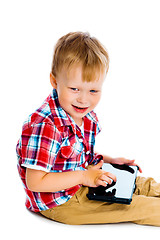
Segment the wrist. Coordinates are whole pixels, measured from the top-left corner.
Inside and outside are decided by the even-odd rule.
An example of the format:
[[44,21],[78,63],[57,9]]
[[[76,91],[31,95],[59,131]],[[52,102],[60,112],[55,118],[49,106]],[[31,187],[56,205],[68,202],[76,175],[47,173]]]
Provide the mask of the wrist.
[[113,158],[109,156],[103,155],[103,159],[104,163],[113,163],[114,162],[114,158]]
[[86,174],[87,170],[81,170],[80,173],[80,184],[83,185],[84,185],[85,180],[86,176]]
[[87,170],[86,168],[83,172],[82,170],[81,177],[81,184],[85,186],[90,186],[88,184],[90,180],[89,180],[91,176],[91,171],[93,166],[89,165],[87,168]]

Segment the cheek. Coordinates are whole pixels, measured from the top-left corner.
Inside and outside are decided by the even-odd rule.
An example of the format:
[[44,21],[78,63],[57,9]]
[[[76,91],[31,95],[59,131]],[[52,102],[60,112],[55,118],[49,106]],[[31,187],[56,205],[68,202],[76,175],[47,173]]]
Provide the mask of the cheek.
[[96,98],[95,96],[93,100],[92,98],[92,105],[95,106],[99,103],[100,99],[101,96],[96,96]]
[[64,90],[61,90],[59,93],[59,101],[64,104],[68,104],[72,102],[73,98],[72,93],[71,95],[68,91]]

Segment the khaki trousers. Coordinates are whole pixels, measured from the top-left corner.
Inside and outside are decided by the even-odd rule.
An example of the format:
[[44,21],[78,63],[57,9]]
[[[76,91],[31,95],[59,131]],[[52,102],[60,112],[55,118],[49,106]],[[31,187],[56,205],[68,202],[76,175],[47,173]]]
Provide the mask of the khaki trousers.
[[77,225],[82,224],[94,224],[126,222],[131,222],[139,224],[149,225],[160,226],[160,183],[156,183],[154,179],[152,178],[137,177],[136,184],[136,189],[132,200],[131,205],[127,205],[111,203],[102,202],[100,201],[90,200],[85,196],[88,192],[88,187],[82,186],[70,200],[64,204],[51,209],[44,211],[40,213],[50,219],[67,224]]

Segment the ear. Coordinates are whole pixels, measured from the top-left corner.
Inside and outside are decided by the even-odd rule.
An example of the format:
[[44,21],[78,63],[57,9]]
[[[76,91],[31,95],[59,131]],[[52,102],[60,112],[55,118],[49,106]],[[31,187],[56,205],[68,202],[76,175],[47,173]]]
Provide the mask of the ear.
[[50,82],[53,88],[57,89],[57,82],[55,78],[51,72],[50,75]]

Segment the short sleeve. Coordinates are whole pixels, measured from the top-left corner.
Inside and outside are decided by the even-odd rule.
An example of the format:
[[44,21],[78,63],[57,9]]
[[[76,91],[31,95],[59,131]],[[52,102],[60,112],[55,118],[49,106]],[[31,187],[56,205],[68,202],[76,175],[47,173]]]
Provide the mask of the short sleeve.
[[27,168],[35,170],[40,170],[48,173],[50,171],[47,169],[37,165],[25,164],[21,164],[21,166]]
[[37,166],[41,167],[47,171],[50,171],[54,163],[61,144],[61,136],[58,130],[54,125],[43,123],[39,123],[41,124],[35,124],[30,127],[26,129],[22,132],[21,141],[21,153],[22,165],[24,164],[28,165]]

